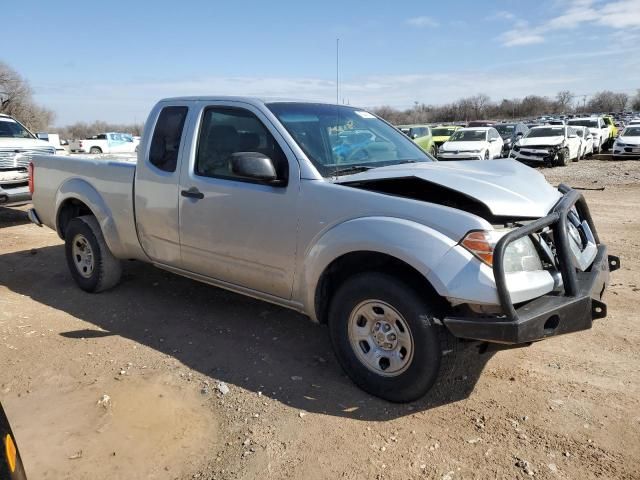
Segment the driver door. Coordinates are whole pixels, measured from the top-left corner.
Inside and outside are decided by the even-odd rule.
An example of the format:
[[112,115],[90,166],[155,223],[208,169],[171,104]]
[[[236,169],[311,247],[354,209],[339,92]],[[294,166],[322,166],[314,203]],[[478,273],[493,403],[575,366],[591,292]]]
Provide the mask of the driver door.
[[[184,162],[180,183],[180,243],[183,268],[194,273],[285,299],[291,296],[295,266],[300,178],[299,166],[292,152],[260,110],[250,105],[237,102],[214,102],[201,105],[199,131],[188,162]],[[235,175],[230,166],[230,155],[239,152],[259,152],[273,159],[278,176],[285,182],[276,186],[248,180]]]

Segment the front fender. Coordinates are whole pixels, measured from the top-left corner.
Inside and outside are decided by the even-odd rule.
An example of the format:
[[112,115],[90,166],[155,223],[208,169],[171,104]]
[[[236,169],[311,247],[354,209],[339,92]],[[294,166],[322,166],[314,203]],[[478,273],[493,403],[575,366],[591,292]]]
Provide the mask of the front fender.
[[101,228],[106,243],[114,256],[121,258],[125,255],[125,248],[124,248],[114,221],[112,213],[100,193],[88,182],[80,178],[71,178],[63,183],[58,190],[55,197],[56,213],[56,229],[61,238],[64,232],[60,232],[59,218],[61,207],[66,200],[73,199],[83,202],[93,213],[97,219]]
[[314,305],[316,289],[322,275],[332,262],[345,254],[365,251],[382,253],[396,258],[408,264],[425,276],[439,293],[444,293],[444,284],[440,281],[439,276],[433,269],[444,255],[456,244],[454,240],[429,227],[409,220],[379,216],[375,217],[363,217],[343,222],[322,233],[320,237],[311,242],[304,255],[296,295],[303,302],[305,311],[317,322]]

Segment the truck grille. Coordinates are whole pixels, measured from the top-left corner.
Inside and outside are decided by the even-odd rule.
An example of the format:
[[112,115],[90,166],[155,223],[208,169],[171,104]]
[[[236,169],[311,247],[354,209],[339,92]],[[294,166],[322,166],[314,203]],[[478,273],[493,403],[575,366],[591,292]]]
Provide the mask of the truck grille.
[[38,155],[55,154],[55,148],[51,147],[37,147],[39,148],[19,149],[0,149],[0,169],[28,168],[27,167],[33,155]]

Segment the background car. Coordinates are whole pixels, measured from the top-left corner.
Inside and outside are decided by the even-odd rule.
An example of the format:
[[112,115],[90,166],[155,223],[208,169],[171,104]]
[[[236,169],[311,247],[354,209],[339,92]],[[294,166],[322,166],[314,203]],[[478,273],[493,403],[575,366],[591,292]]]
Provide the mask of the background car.
[[567,124],[574,127],[584,126],[582,127],[588,127],[593,139],[593,149],[594,153],[601,153],[609,141],[610,137],[610,129],[602,117],[593,116],[595,117],[586,117],[570,119]]
[[588,154],[590,157],[593,153],[593,137],[590,133],[588,127],[574,127],[577,135],[581,142],[580,151],[578,158],[579,159],[585,158]]
[[432,133],[433,141],[436,148],[436,153],[439,148],[450,138],[453,133],[463,127],[456,125],[439,125],[431,129]]
[[410,138],[421,148],[426,152],[434,156],[436,155],[436,149],[433,138],[431,127],[427,125],[398,125],[397,128]]
[[503,148],[503,141],[496,129],[492,127],[466,127],[458,130],[452,134],[449,140],[442,145],[438,152],[438,159],[443,160],[488,160],[501,157],[501,153]]
[[581,142],[576,133],[573,127],[558,125],[547,125],[530,129],[514,146],[510,154],[511,158],[527,163],[563,166],[568,165],[571,160],[577,160],[581,146]]
[[474,120],[476,121],[472,121],[468,122],[467,127],[484,127],[493,126],[498,123],[497,121],[493,120]]
[[509,153],[513,144],[518,140],[524,136],[529,129],[524,123],[517,122],[519,123],[503,123],[494,125],[494,127],[498,132],[502,138],[504,143],[502,155],[506,157]]
[[640,157],[640,124],[638,125],[627,126],[620,134],[614,143],[613,148],[613,159],[619,159],[633,157]]

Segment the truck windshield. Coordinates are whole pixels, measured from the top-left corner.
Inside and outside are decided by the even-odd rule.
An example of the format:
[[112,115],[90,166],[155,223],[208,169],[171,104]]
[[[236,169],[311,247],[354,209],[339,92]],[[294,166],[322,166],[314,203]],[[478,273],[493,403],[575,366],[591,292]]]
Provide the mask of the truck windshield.
[[31,139],[36,138],[35,136],[19,123],[13,119],[8,117],[0,117],[0,137],[5,138],[27,138]]
[[398,130],[368,112],[347,106],[322,104],[278,102],[267,105],[322,175],[326,177],[333,176],[338,169],[344,171],[350,167],[373,168],[401,163],[435,161],[431,157]]
[[593,128],[598,128],[598,124],[597,120],[585,119],[580,119],[578,120],[570,120],[568,121],[568,125],[575,126],[581,126]]

